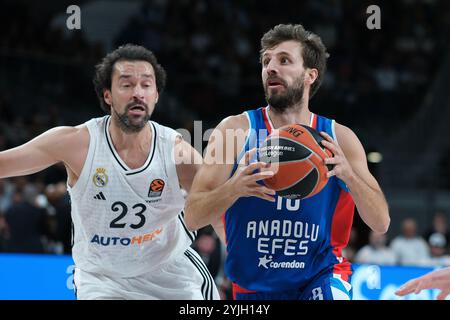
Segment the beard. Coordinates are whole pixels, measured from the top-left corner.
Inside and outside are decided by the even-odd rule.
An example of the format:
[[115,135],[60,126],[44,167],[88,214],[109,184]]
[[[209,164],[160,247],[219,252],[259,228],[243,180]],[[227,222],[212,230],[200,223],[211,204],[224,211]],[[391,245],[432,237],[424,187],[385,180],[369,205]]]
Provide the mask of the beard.
[[[130,103],[125,107],[125,111],[122,113],[118,113],[112,106],[111,108],[114,112],[117,117],[113,117],[115,122],[121,130],[125,133],[137,133],[141,131],[145,126],[150,119],[150,115],[148,111],[148,105],[142,102],[136,101],[131,103]],[[132,116],[129,115],[128,112],[130,109],[138,105],[144,107],[145,111],[145,115],[140,117]]]
[[[304,87],[303,81],[304,77],[304,73],[294,80],[294,82],[291,86],[287,86],[283,80],[282,82],[285,88],[285,92],[281,92],[275,93],[270,94],[268,86],[268,81],[273,79],[268,78],[264,87],[265,93],[265,97],[268,104],[276,111],[281,113],[287,109],[297,104],[301,104],[303,99]],[[282,81],[279,78],[278,81]]]

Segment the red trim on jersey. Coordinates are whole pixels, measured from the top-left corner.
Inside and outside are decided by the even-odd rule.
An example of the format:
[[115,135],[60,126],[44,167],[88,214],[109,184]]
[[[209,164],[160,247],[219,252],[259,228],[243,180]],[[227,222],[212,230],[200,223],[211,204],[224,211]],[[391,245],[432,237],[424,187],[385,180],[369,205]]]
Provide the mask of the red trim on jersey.
[[312,114],[313,119],[312,122],[312,128],[317,129],[317,115],[313,113]]
[[239,293],[256,293],[256,291],[247,290],[247,289],[241,287],[237,284],[233,282],[232,285],[232,292],[233,300],[236,300],[236,294]]
[[270,124],[267,112],[268,107],[264,107],[266,108],[262,108],[262,112],[265,125],[268,131],[269,135],[271,134],[272,128]]
[[343,261],[334,265],[333,273],[340,274],[343,280],[347,281],[352,272],[350,262],[346,259],[342,257],[342,249],[346,247],[348,243],[350,235],[355,205],[352,196],[348,192],[341,190],[337,204],[333,215],[331,227],[331,243],[334,255]]

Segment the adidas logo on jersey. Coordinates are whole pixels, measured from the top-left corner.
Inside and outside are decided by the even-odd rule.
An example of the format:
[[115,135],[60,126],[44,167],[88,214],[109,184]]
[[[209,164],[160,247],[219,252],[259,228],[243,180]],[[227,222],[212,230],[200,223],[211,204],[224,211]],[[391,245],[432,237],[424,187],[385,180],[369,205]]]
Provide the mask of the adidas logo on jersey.
[[101,200],[106,200],[106,199],[103,193],[101,192],[94,196],[94,199]]

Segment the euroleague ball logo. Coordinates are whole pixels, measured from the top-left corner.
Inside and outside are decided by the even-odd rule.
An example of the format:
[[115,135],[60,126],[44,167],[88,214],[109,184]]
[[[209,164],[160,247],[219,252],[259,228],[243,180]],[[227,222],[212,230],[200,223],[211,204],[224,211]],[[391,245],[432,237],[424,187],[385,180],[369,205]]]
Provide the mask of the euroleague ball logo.
[[161,196],[165,186],[165,184],[164,180],[160,179],[154,179],[150,184],[148,195],[149,198],[157,197]]

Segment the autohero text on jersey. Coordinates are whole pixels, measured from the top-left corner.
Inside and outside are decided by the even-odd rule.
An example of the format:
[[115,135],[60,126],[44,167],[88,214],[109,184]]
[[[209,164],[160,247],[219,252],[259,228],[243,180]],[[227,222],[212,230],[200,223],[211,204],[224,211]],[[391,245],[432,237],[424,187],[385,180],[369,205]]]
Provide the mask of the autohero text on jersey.
[[105,246],[113,246],[120,245],[124,246],[135,245],[141,245],[147,242],[154,240],[158,235],[162,233],[163,229],[161,228],[149,233],[142,235],[135,236],[131,238],[127,237],[118,237],[100,236],[96,234],[92,237],[91,243],[100,245]]

